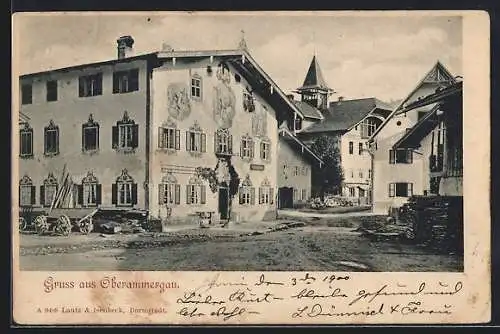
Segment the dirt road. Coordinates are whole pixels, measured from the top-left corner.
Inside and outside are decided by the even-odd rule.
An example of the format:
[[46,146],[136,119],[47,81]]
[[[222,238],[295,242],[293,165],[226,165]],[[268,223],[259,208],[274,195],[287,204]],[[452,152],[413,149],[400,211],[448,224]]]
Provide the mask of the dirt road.
[[21,235],[20,262],[21,270],[108,270],[219,270],[252,271],[270,270],[277,271],[438,271],[462,271],[463,264],[462,257],[457,255],[438,255],[418,246],[391,242],[371,241],[354,232],[352,226],[342,227],[323,224],[316,224],[274,232],[252,235],[237,229],[202,229],[192,228],[164,234],[129,235],[115,235],[103,237],[96,233],[89,236],[61,237],[44,237],[29,235]]

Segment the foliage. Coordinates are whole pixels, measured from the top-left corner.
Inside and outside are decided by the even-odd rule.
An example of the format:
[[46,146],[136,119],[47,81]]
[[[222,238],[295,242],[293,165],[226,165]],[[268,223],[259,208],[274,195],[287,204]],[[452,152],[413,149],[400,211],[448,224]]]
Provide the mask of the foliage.
[[[219,183],[217,179],[217,175],[216,171],[218,166],[214,168],[206,167],[200,167],[196,168],[196,173],[201,177],[209,182],[209,186],[212,192],[215,193],[217,192],[219,187]],[[229,189],[229,195],[232,199],[236,195],[239,189],[240,180],[239,176],[234,167],[231,163],[230,159],[226,159],[230,176],[230,184],[228,185]]]
[[313,181],[316,187],[318,188],[321,198],[323,198],[326,192],[333,193],[338,193],[341,187],[344,177],[343,171],[341,165],[340,151],[338,147],[338,142],[335,136],[321,136],[316,138],[311,146],[311,150],[323,160],[324,164],[323,168],[319,168],[315,173],[315,177]]

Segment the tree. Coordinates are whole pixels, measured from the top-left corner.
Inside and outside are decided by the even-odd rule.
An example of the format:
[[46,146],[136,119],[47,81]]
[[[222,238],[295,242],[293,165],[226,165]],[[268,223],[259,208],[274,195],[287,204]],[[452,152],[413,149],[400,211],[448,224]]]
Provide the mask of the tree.
[[332,136],[328,136],[324,135],[316,138],[311,146],[311,150],[319,157],[321,158],[324,163],[323,167],[316,169],[313,175],[313,186],[318,191],[321,198],[323,201],[325,193],[330,192],[337,193],[340,191],[344,176],[341,164],[340,151],[338,147],[338,142],[336,138]]

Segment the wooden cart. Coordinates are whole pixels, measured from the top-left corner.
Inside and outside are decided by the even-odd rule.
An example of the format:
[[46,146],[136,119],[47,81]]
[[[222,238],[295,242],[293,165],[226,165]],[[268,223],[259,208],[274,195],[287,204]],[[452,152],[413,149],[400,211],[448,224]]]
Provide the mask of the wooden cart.
[[[72,230],[77,230],[84,234],[89,234],[93,229],[92,217],[100,210],[96,208],[55,208],[50,211],[39,211],[35,214],[31,213],[30,216],[33,217],[31,225],[39,235],[42,235],[51,232],[57,235],[61,235],[68,236]],[[28,228],[26,211],[25,213],[20,215],[20,230],[25,230]]]

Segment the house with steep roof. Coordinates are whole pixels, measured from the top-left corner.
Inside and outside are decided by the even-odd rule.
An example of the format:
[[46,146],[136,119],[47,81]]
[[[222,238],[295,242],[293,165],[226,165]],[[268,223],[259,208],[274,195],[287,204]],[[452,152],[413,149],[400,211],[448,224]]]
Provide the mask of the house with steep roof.
[[[293,95],[289,95],[293,102],[301,112],[304,118],[295,120],[290,127],[300,140],[310,147],[319,136],[330,136],[338,147],[340,152],[341,165],[344,172],[344,181],[342,186],[341,195],[359,203],[369,203],[371,196],[371,157],[366,150],[366,141],[383,122],[392,110],[387,104],[374,97],[346,100],[341,97],[336,101],[329,102],[329,97],[335,92],[326,84],[317,57],[313,56],[303,84],[294,92],[300,95],[300,100],[294,100]],[[322,180],[312,180],[315,184]]]
[[[177,51],[166,45],[160,51],[139,55],[133,55],[134,40],[130,35],[117,39],[117,59],[21,75],[19,79],[21,115],[24,123],[19,129],[21,139],[19,147],[20,206],[50,207],[62,182],[57,176],[65,169],[71,176],[75,185],[71,190],[75,208],[105,207],[147,210],[150,215],[174,220],[195,217],[198,213],[211,211],[222,220],[229,219],[251,221],[276,217],[278,179],[278,126],[287,120],[304,119],[303,114],[250,55],[243,40],[236,50],[209,50]],[[292,147],[302,152],[299,144]]]
[[[391,113],[388,117],[369,138],[370,149],[373,155],[373,181],[374,201],[373,210],[377,213],[386,213],[401,206],[413,195],[420,195],[435,192],[434,187],[428,179],[428,175],[423,172],[427,167],[429,157],[427,152],[396,145],[402,138],[409,134],[419,121],[440,112],[440,104],[436,102],[423,104],[418,104],[421,100],[430,95],[457,83],[456,79],[439,60],[422,78],[412,90]],[[438,164],[443,159],[445,130],[440,124],[436,130],[433,145],[435,149],[433,156],[437,159],[434,163]],[[411,109],[407,107],[415,104],[419,106]]]

